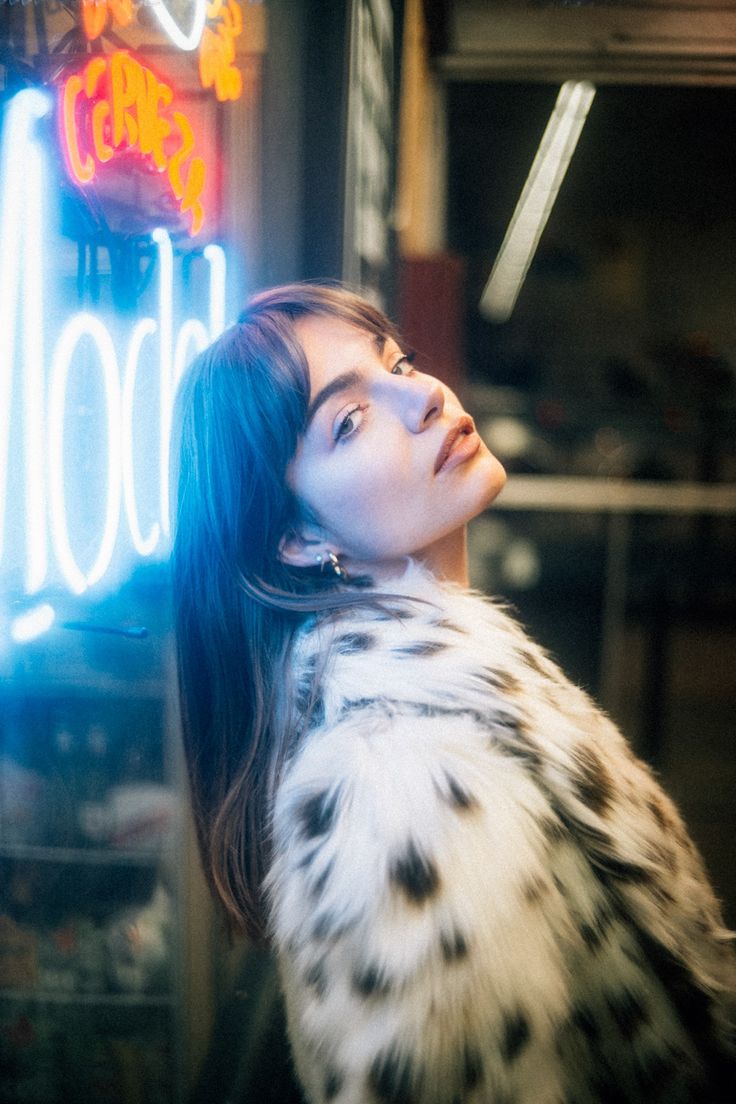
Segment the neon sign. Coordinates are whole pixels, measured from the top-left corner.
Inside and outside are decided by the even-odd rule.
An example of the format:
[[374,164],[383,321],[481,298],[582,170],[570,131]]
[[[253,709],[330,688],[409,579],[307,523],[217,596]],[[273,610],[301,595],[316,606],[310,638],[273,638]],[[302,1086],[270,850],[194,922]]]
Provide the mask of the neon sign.
[[174,45],[185,51],[192,51],[199,45],[202,35],[207,12],[207,0],[194,0],[194,12],[191,26],[188,32],[183,31],[170,12],[164,0],[150,0],[154,13],[160,25]]
[[[221,101],[238,99],[242,92],[243,82],[242,74],[235,64],[235,39],[243,32],[243,19],[241,7],[236,0],[192,0],[193,11],[189,30],[183,29],[169,10],[164,0],[148,0],[159,25],[174,45],[185,51],[199,50],[199,70],[202,87],[206,89],[214,86],[216,97]],[[134,0],[81,0],[82,26],[87,41],[94,41],[103,34],[109,20],[122,27],[128,26],[135,18]]]
[[[83,310],[65,321],[54,340],[38,324],[49,312],[43,279],[48,267],[43,230],[46,156],[35,136],[36,124],[51,111],[51,98],[35,89],[18,92],[7,108],[0,161],[0,567],[7,568],[9,555],[21,560],[24,591],[31,596],[57,580],[77,595],[101,581],[109,571],[114,552],[129,550],[141,557],[165,556],[169,541],[169,452],[173,403],[189,358],[224,330],[226,263],[222,248],[209,244],[203,252],[208,275],[209,308],[206,322],[193,317],[174,328],[174,257],[170,238],[164,229],[153,233],[158,265],[157,316],[138,319],[127,338],[120,339],[98,315]],[[78,411],[69,398],[84,363],[95,376],[101,400],[92,411],[104,444],[97,474],[104,471],[103,492],[91,534],[85,534],[84,551],[70,523],[69,494],[84,478],[69,466],[70,422]],[[153,441],[136,436],[136,413],[149,403],[141,381],[143,364],[156,394]],[[157,479],[153,505],[141,495],[141,477],[153,467]],[[17,523],[9,541],[4,541],[7,516]]]
[[134,13],[132,0],[82,0],[81,8],[82,12],[82,25],[86,38],[90,41],[97,39],[103,32],[107,23],[109,14],[117,24],[123,27],[128,26],[134,18]]
[[[164,0],[149,0],[150,5],[161,28],[174,45],[185,51],[192,51],[199,45],[207,15],[208,0],[193,0],[193,13],[190,27],[188,31],[182,28],[172,14]],[[109,16],[117,24],[124,27],[132,23],[134,12],[132,0],[82,0],[82,25],[86,38],[91,41],[96,39],[104,32]]]
[[205,214],[201,200],[206,174],[204,159],[194,154],[195,138],[189,119],[183,112],[173,109],[174,93],[169,85],[125,51],[117,51],[110,55],[94,55],[81,72],[68,76],[62,85],[60,120],[62,146],[70,174],[83,187],[94,179],[99,165],[106,163],[119,151],[136,150],[158,171],[167,173],[169,185],[182,213],[190,213],[192,236],[200,232]]
[[234,100],[238,99],[242,93],[243,83],[242,74],[235,64],[236,53],[235,40],[242,32],[243,26],[242,12],[236,0],[214,0],[207,8],[208,19],[215,21],[212,28],[205,27],[202,37],[199,53],[199,74],[202,87],[206,89],[214,87],[216,97],[219,101]]

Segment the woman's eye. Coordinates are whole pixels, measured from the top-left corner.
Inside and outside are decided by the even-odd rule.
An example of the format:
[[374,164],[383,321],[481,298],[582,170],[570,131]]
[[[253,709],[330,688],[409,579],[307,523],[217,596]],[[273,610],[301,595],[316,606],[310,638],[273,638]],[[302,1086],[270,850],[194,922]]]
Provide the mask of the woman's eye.
[[403,375],[408,373],[411,370],[414,358],[414,353],[404,354],[391,368],[391,374]]
[[335,442],[346,439],[356,433],[359,429],[364,408],[359,405],[352,408],[338,421],[334,435]]

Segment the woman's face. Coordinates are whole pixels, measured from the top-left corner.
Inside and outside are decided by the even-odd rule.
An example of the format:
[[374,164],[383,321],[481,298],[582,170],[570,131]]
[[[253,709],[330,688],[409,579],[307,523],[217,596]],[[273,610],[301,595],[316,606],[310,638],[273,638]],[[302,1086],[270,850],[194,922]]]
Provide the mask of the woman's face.
[[307,427],[287,474],[289,486],[319,524],[310,537],[354,563],[375,564],[411,554],[419,555],[463,526],[493,500],[505,482],[505,471],[476,433],[472,422],[451,390],[435,378],[414,370],[393,338],[384,341],[344,321],[328,316],[311,316],[298,322],[295,329],[309,365],[310,395]]

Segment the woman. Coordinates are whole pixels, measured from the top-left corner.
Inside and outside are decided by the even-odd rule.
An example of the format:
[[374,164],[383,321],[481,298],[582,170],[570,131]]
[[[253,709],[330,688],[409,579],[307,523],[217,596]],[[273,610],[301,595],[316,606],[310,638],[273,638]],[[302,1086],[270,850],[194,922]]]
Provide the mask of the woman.
[[184,392],[175,571],[180,682],[188,765],[205,870],[236,928],[271,940],[278,955],[296,1069],[310,1103],[377,1104],[682,1102],[732,1099],[734,965],[726,932],[702,866],[673,806],[612,725],[500,608],[468,590],[465,524],[494,500],[506,477],[450,389],[414,369],[392,326],[374,307],[343,290],[296,284],[261,294],[193,368]]

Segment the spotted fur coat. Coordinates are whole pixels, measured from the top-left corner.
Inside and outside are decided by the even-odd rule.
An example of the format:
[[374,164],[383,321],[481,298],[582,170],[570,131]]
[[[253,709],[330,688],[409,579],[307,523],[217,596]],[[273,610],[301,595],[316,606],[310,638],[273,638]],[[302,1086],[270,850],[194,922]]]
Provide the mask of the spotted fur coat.
[[310,1104],[602,1104],[735,1100],[732,1045],[736,985],[730,941],[699,858],[674,807],[611,723],[500,608],[473,592],[439,583],[411,560],[395,590],[424,600],[399,614],[361,610],[313,623],[299,640],[295,663],[301,691],[314,704],[310,728],[289,763],[274,804],[275,854],[267,885],[296,1069]]

